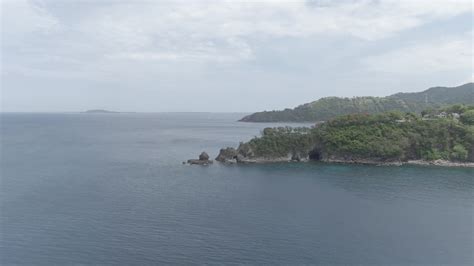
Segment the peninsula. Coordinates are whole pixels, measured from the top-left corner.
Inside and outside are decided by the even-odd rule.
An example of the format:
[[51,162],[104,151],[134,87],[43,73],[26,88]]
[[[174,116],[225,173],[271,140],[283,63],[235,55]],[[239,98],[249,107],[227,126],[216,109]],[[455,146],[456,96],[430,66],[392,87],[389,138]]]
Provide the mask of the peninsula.
[[265,128],[260,137],[256,137],[247,142],[241,143],[236,149],[232,147],[221,149],[216,161],[231,163],[258,163],[267,162],[312,161],[370,164],[433,164],[451,166],[465,166],[474,167],[474,105],[463,105],[459,104],[442,108],[427,110],[419,114],[414,113],[390,112],[375,114],[353,114],[340,116],[309,128],[304,127],[296,128],[289,127]]

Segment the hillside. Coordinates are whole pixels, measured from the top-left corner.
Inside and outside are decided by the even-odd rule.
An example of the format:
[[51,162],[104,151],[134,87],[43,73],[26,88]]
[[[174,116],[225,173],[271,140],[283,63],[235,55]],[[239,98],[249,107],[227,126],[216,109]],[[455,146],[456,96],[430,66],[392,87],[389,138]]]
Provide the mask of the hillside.
[[325,121],[340,115],[363,113],[372,114],[390,111],[415,112],[418,113],[425,109],[436,108],[452,104],[474,104],[474,83],[468,83],[457,87],[434,87],[422,92],[412,93],[399,93],[385,97],[359,97],[349,98],[329,97],[323,98],[313,102],[301,105],[293,109],[287,109],[279,111],[270,111],[258,112],[244,117],[239,121],[246,122],[306,122]]

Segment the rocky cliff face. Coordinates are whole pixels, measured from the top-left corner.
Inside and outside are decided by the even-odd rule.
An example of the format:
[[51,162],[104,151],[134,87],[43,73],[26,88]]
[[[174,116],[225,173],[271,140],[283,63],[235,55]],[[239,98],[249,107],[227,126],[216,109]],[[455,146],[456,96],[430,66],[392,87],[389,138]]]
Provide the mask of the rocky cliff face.
[[219,154],[216,158],[216,161],[227,163],[239,163],[252,162],[256,160],[257,160],[257,158],[254,153],[249,144],[247,143],[241,143],[237,149],[230,147],[226,147],[228,148],[221,149]]
[[294,154],[291,153],[286,156],[278,157],[266,157],[256,156],[251,146],[247,143],[241,143],[237,149],[230,147],[225,148],[221,149],[218,155],[214,160],[225,163],[266,163],[277,162],[304,161],[308,161],[310,156],[307,154],[296,153]]
[[431,165],[451,167],[467,167],[474,168],[474,162],[455,162],[444,160],[429,161],[425,160],[410,160],[406,161],[396,160],[385,160],[378,158],[362,158],[348,154],[344,155],[329,155],[323,152],[319,147],[315,147],[307,153],[291,153],[287,156],[279,157],[263,157],[255,156],[252,149],[248,143],[241,143],[237,149],[230,147],[221,149],[215,160],[219,162],[233,164],[272,163],[287,162],[299,162],[318,161],[328,163],[359,164],[387,166],[416,165]]
[[236,163],[237,161],[238,152],[235,148],[229,147],[221,149],[218,155],[215,159],[217,161],[227,163]]

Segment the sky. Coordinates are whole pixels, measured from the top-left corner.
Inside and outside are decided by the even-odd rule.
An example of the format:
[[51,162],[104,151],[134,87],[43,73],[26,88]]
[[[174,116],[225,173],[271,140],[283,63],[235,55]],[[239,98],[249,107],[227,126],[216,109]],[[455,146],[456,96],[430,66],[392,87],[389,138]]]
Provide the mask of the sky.
[[399,92],[421,91],[434,86],[456,86],[473,81],[473,5],[470,0],[363,0],[221,1],[70,0],[1,0],[1,112],[72,112],[93,109],[145,112],[248,112],[289,108],[327,96],[384,96]]

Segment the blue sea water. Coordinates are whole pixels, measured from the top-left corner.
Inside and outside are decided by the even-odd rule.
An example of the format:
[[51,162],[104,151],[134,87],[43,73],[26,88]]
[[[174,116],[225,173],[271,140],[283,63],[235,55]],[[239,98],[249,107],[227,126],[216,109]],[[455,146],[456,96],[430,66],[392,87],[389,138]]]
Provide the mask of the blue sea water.
[[204,149],[214,158],[221,147],[238,145],[238,141],[251,139],[269,124],[235,123],[242,114],[221,114],[164,113],[160,114],[1,114],[0,261],[2,265],[15,264],[51,265],[56,264],[122,264],[127,265],[160,264],[345,264],[458,264],[473,265],[474,237],[473,211],[474,203],[474,178],[472,169],[430,167],[386,167],[306,163],[237,166],[216,164],[207,167],[182,165],[181,161],[196,157]]

